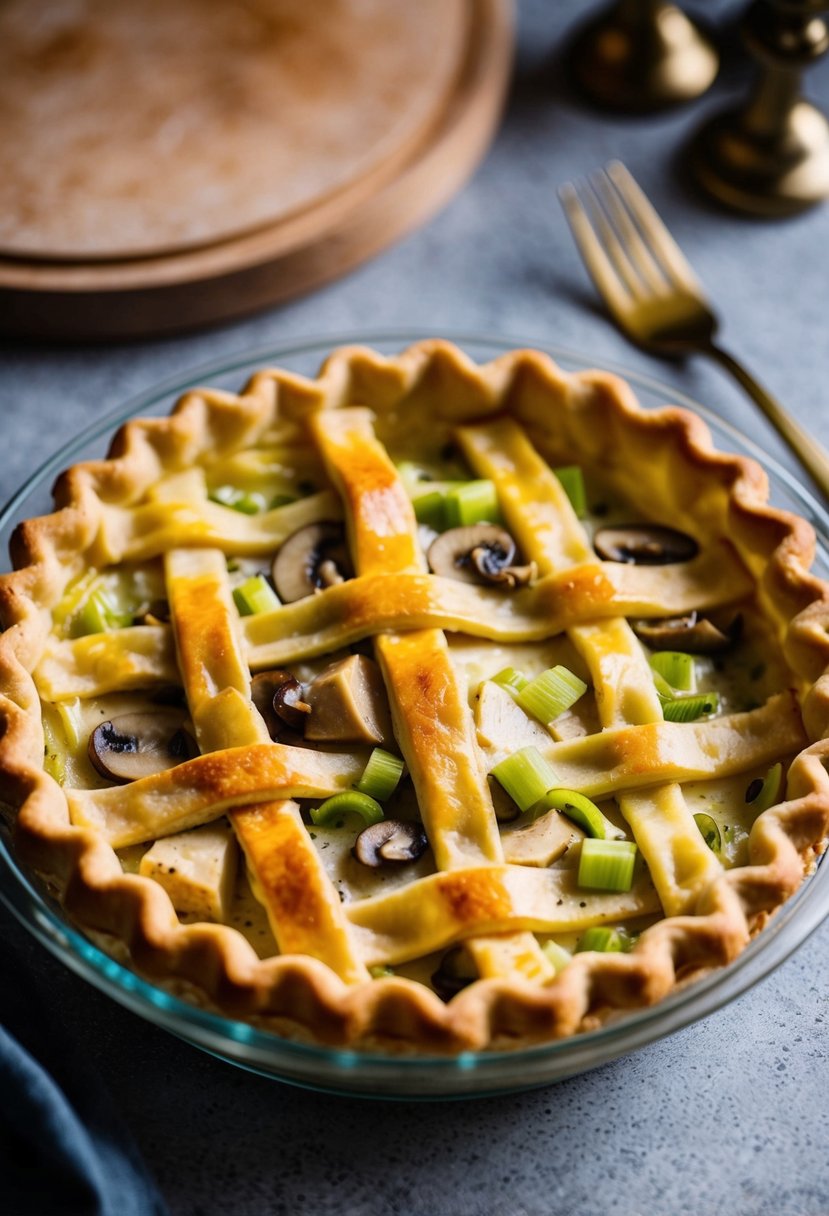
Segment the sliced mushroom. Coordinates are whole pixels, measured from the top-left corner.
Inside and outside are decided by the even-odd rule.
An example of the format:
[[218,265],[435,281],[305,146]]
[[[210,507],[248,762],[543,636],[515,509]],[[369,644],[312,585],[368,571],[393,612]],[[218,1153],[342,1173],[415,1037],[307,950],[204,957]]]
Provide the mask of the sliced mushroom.
[[435,574],[478,585],[489,583],[499,584],[511,589],[528,584],[536,575],[536,564],[513,565],[516,554],[515,541],[505,529],[493,524],[478,524],[450,529],[435,539],[429,548],[427,556],[430,567]]
[[170,769],[199,753],[194,738],[183,728],[183,715],[173,710],[155,710],[151,712],[137,712],[125,714],[99,724],[89,736],[88,755],[91,763],[102,776],[115,782],[126,783]]
[[344,526],[338,522],[319,522],[305,527],[292,534],[281,546],[272,564],[272,579],[282,603],[289,603],[304,598],[318,590],[337,584],[354,576],[345,540]]
[[263,717],[269,733],[274,740],[284,734],[286,727],[299,732],[303,731],[310,707],[303,699],[302,686],[290,672],[280,669],[255,674],[251,682],[251,697],[256,708]]
[[424,831],[418,823],[393,819],[380,821],[366,828],[359,834],[352,850],[354,857],[363,865],[374,868],[387,864],[406,864],[418,860],[423,854],[428,846],[428,840]]
[[738,613],[724,631],[693,611],[685,616],[661,619],[631,619],[630,624],[637,637],[653,650],[678,650],[693,654],[713,654],[725,651],[736,643],[742,630],[742,618]]
[[593,542],[597,554],[605,560],[642,565],[659,565],[686,562],[695,557],[700,550],[697,542],[686,534],[663,525],[649,524],[626,524],[599,528],[594,535]]
[[363,655],[353,655],[332,664],[306,686],[304,698],[311,711],[307,718],[305,733],[306,739],[316,741],[357,742],[381,744],[392,737],[390,712],[384,685],[378,666],[373,660]]
[[436,992],[444,1001],[448,1001],[458,993],[479,978],[472,959],[464,946],[455,946],[444,954],[438,968],[431,976],[431,982]]

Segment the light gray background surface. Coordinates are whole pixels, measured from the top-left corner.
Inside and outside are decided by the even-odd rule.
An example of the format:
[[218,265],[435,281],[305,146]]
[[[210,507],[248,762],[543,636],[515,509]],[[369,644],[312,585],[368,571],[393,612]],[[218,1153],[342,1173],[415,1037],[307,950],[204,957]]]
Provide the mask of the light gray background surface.
[[[826,1067],[829,926],[822,929],[770,979],[709,1019],[637,1054],[540,1092],[465,1104],[379,1104],[313,1095],[235,1071],[149,1026],[90,989],[54,962],[2,913],[0,927],[17,941],[47,999],[53,1000],[76,1045],[100,1067],[175,1216],[335,1213],[351,1216],[605,1216],[825,1216],[829,1211],[829,1078]],[[347,278],[302,300],[232,327],[170,341],[92,348],[0,346],[0,399],[4,432],[0,499],[5,499],[34,466],[98,416],[175,371],[264,344],[389,327],[470,330],[554,342],[661,377],[726,416],[794,468],[774,435],[717,369],[702,364],[660,365],[627,345],[600,313],[556,203],[556,186],[616,156],[626,161],[666,218],[727,320],[723,337],[806,425],[829,440],[827,305],[829,301],[829,206],[785,223],[749,221],[720,212],[692,195],[676,173],[677,155],[699,118],[741,87],[746,75],[737,59],[706,99],[668,116],[639,120],[599,117],[567,93],[559,58],[564,34],[587,5],[528,1],[520,6],[516,77],[506,120],[488,159],[462,194],[424,229]],[[829,105],[829,63],[810,74],[810,91]],[[735,12],[735,4],[709,3],[707,12],[722,26]]]

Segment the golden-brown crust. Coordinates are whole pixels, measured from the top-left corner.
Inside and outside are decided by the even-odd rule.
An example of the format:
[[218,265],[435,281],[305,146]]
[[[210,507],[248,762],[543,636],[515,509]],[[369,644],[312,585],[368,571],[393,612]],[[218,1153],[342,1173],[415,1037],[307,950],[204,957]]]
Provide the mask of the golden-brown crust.
[[[218,1010],[324,1043],[449,1053],[472,1048],[518,1046],[576,1033],[614,1010],[654,1003],[666,995],[683,975],[730,962],[773,910],[797,888],[822,846],[829,818],[829,587],[809,572],[814,553],[814,533],[805,521],[766,505],[766,475],[751,459],[715,453],[702,420],[678,408],[645,413],[622,380],[600,371],[566,375],[541,353],[516,350],[480,368],[449,343],[436,340],[418,344],[392,359],[357,346],[333,352],[315,381],[284,371],[260,371],[239,397],[214,391],[188,392],[168,419],[129,422],[114,438],[108,459],[75,466],[60,477],[55,488],[56,514],[21,524],[11,544],[15,572],[0,578],[0,767],[8,799],[17,809],[15,840],[21,858],[59,882],[67,913],[97,938],[117,942],[139,970],[163,983],[192,985]],[[392,427],[403,410],[453,425],[508,409],[518,418],[547,458],[578,451],[586,464],[601,466],[635,505],[642,492],[636,472],[658,449],[660,477],[647,487],[647,508],[704,539],[727,534],[758,582],[764,608],[781,635],[789,664],[801,687],[805,725],[812,744],[793,760],[788,776],[787,801],[759,815],[750,836],[750,865],[721,874],[701,892],[691,915],[664,919],[643,933],[630,955],[581,954],[545,987],[495,979],[480,980],[445,1004],[423,986],[398,977],[348,986],[319,961],[289,955],[260,960],[241,935],[224,925],[181,925],[163,888],[148,879],[124,873],[114,852],[94,831],[70,825],[65,793],[43,770],[43,740],[38,697],[31,674],[50,630],[51,611],[70,573],[95,560],[102,502],[129,506],[161,475],[189,467],[204,452],[225,453],[251,444],[279,417],[300,421],[313,411],[356,403],[369,406]]]

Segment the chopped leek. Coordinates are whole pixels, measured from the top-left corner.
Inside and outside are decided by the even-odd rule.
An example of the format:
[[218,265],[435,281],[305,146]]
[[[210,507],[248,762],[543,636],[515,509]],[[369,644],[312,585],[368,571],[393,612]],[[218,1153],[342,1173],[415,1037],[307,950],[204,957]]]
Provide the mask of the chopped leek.
[[780,799],[783,783],[783,765],[778,762],[769,769],[765,779],[756,779],[750,783],[746,791],[745,800],[758,815],[777,803]]
[[383,807],[373,798],[356,790],[349,790],[330,797],[318,807],[310,810],[310,818],[315,825],[322,826],[337,825],[337,820],[346,814],[355,813],[360,815],[368,826],[384,819]]
[[241,616],[254,615],[269,611],[280,606],[280,601],[275,592],[266,579],[261,573],[248,579],[233,590],[233,599]]
[[551,938],[542,944],[541,948],[548,960],[552,965],[557,974],[565,968],[571,961],[572,957],[570,952],[553,940]]
[[620,931],[608,926],[591,926],[583,933],[577,947],[577,952],[593,951],[598,952],[625,952],[629,947],[629,942]]
[[675,699],[675,691],[663,676],[658,671],[652,671],[653,679],[657,694],[661,702],[669,701]]
[[374,979],[379,979],[395,976],[394,968],[386,965],[374,965],[369,968],[369,974]]
[[72,618],[70,628],[71,636],[76,637],[116,630],[131,625],[134,618],[133,612],[125,610],[123,603],[119,603],[114,593],[103,586],[99,586],[90,593],[80,608]]
[[484,522],[499,522],[501,517],[494,483],[489,480],[473,480],[454,487],[445,496],[446,527],[450,528],[472,525]]
[[713,853],[720,854],[722,849],[722,841],[719,827],[713,817],[705,813],[700,812],[692,816],[706,844]]
[[380,802],[385,801],[396,789],[404,770],[404,765],[401,759],[380,748],[374,748],[365,769],[355,788],[359,791]]
[[444,493],[436,490],[420,495],[413,499],[413,508],[417,522],[427,526],[438,532],[444,531],[446,524],[446,497]]
[[66,586],[62,597],[53,610],[53,618],[56,625],[65,626],[69,624],[85,598],[91,590],[99,577],[97,571],[91,569],[69,581]]
[[577,792],[565,789],[554,788],[547,791],[540,801],[533,809],[533,813],[536,818],[547,810],[556,809],[584,830],[588,836],[599,839],[611,839],[623,837],[623,833],[612,824],[589,798]]
[[674,690],[690,692],[695,690],[695,674],[694,659],[691,654],[674,651],[661,651],[651,655],[649,662],[652,670],[662,676]]
[[218,504],[248,515],[254,515],[266,509],[267,503],[265,498],[262,494],[251,491],[246,491],[230,485],[222,485],[213,490],[208,496],[210,500]]
[[506,758],[494,767],[492,773],[507,793],[516,803],[522,812],[529,810],[545,795],[547,790],[557,785],[557,778],[551,767],[534,746],[527,746]]
[[552,469],[565,492],[578,519],[584,518],[587,512],[587,500],[583,474],[580,466],[565,466]]
[[615,840],[604,840],[588,837],[582,842],[577,881],[579,887],[590,889],[625,892],[631,890],[637,847],[634,842]]
[[529,682],[528,678],[521,672],[512,667],[507,667],[498,672],[495,676],[492,677],[492,681],[507,691],[517,700],[518,694],[526,687]]
[[664,701],[662,705],[664,720],[674,722],[690,722],[716,712],[719,707],[719,696],[715,691],[702,694],[695,694]]
[[294,496],[289,494],[281,493],[274,496],[270,501],[268,505],[269,510],[277,509],[292,504],[299,500]]
[[559,665],[543,672],[521,689],[516,699],[518,704],[529,714],[535,717],[546,726],[572,706],[587,691],[587,684],[563,666]]

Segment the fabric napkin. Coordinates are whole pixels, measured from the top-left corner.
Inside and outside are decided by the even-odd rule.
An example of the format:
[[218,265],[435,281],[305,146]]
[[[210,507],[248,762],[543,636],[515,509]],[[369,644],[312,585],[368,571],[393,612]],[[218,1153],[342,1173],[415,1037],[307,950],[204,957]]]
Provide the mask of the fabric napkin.
[[[111,1101],[93,1061],[81,1059],[63,1031],[59,1013],[39,991],[36,980],[28,974],[22,957],[9,942],[0,937],[0,1216],[166,1216],[167,1211]],[[0,930],[7,914],[0,910]]]

